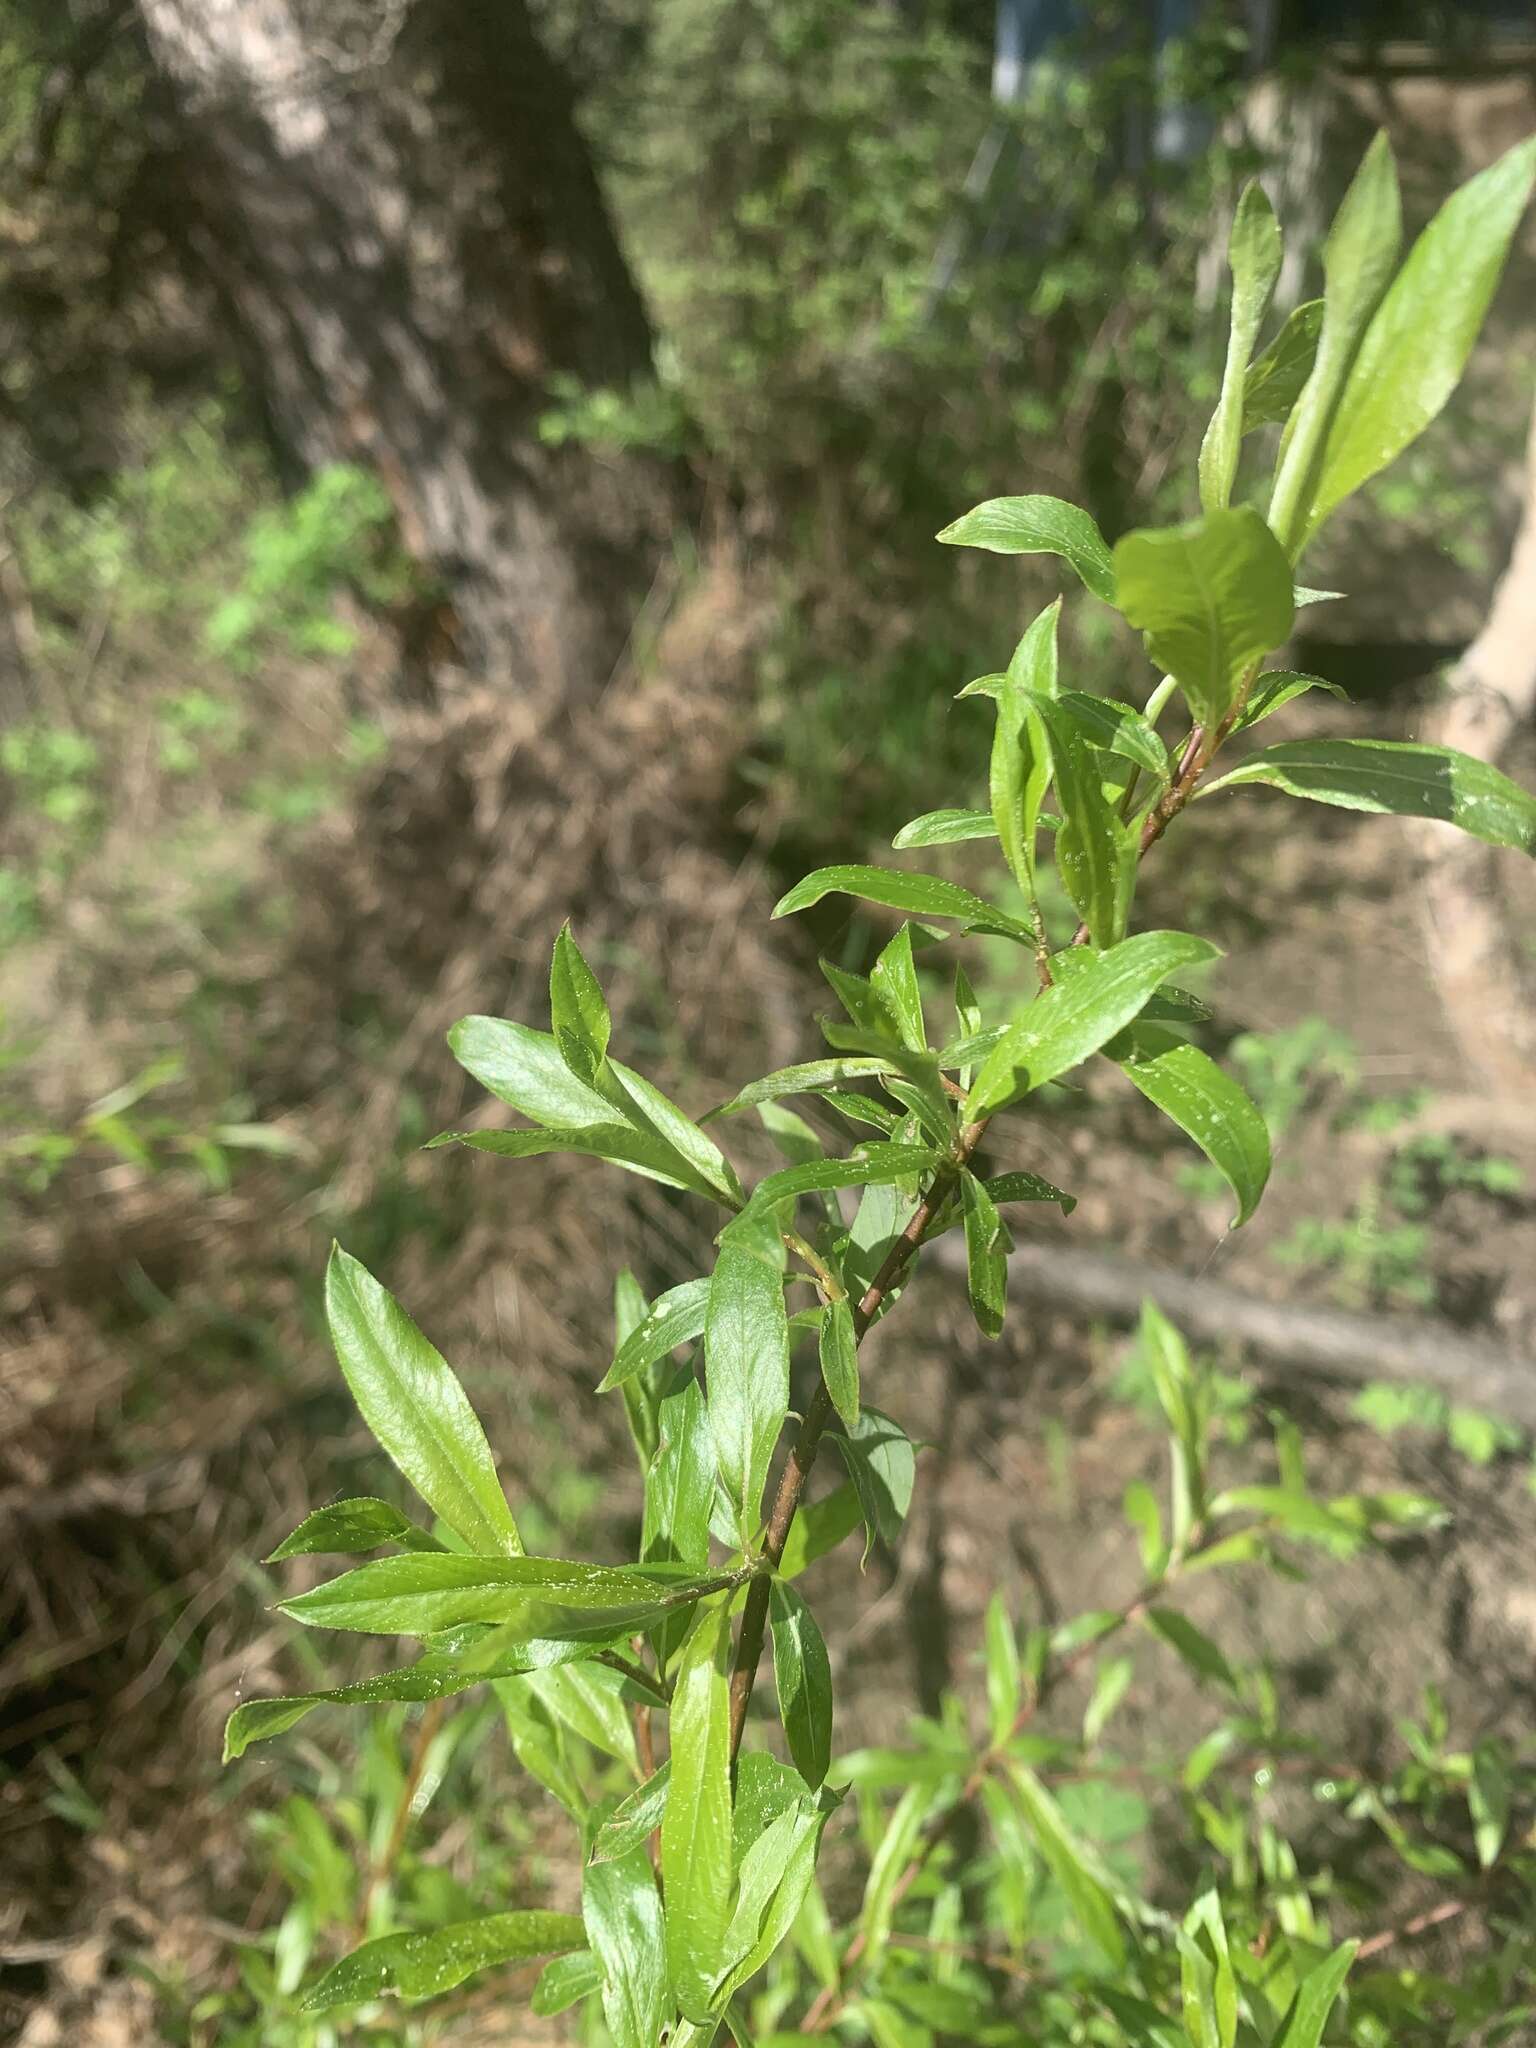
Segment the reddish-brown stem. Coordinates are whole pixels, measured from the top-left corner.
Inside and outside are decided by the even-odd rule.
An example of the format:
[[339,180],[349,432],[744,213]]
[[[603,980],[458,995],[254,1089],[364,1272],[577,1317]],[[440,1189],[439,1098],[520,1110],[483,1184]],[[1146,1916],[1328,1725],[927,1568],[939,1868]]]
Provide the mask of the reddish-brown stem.
[[1468,1899],[1444,1900],[1414,1916],[1399,1927],[1383,1930],[1361,1942],[1355,1959],[1363,1960],[1380,1953],[1400,1941],[1415,1937],[1458,1917],[1470,1909],[1474,1902]]

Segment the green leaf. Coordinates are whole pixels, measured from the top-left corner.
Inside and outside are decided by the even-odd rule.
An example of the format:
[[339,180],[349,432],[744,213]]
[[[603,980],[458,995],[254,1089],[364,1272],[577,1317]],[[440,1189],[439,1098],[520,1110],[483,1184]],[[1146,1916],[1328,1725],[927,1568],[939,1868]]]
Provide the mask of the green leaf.
[[522,1687],[545,1707],[550,1716],[586,1743],[637,1771],[638,1767],[629,1708],[622,1690],[629,1681],[610,1667],[589,1661],[542,1667],[526,1674],[521,1681]]
[[596,1391],[605,1392],[624,1384],[681,1345],[697,1338],[704,1330],[710,1282],[701,1277],[672,1288],[657,1299],[621,1343],[610,1368]]
[[723,1601],[700,1611],[680,1654],[670,1715],[671,1771],[666,1807],[661,1824],[661,1873],[666,1899],[666,1954],[672,1993],[688,2018],[702,2017],[707,2011],[728,1921],[733,1863],[729,1709],[730,1603]]
[[612,1121],[613,1112],[606,1099],[569,1070],[553,1036],[512,1021],[471,1015],[458,1021],[448,1033],[448,1043],[458,1062],[492,1094],[541,1126],[554,1129],[574,1129]]
[[622,1800],[599,1830],[593,1844],[590,1861],[597,1862],[618,1860],[642,1845],[659,1826],[665,1810],[670,1780],[670,1761],[664,1761],[649,1778]]
[[591,1080],[604,1059],[611,1034],[611,1016],[601,989],[566,923],[556,938],[551,965],[550,992],[552,1034],[568,1066],[583,1080]]
[[778,1570],[780,1579],[792,1579],[847,1538],[864,1518],[858,1490],[852,1482],[845,1481],[828,1495],[801,1508],[791,1527]]
[[642,1848],[621,1859],[588,1864],[582,1877],[582,1915],[592,1950],[602,1967],[602,2010],[615,2048],[655,2048],[673,2011],[669,1996],[663,1909],[648,1858]]
[[910,1782],[887,1822],[871,1859],[859,1921],[866,1973],[876,1967],[888,1944],[897,1900],[895,1891],[918,1841],[926,1810],[933,1801],[933,1787]]
[[353,1554],[393,1543],[410,1550],[441,1550],[444,1546],[385,1501],[364,1497],[340,1501],[311,1515],[264,1560],[272,1564],[298,1555],[317,1554]]
[[1286,319],[1276,336],[1249,366],[1244,382],[1242,432],[1246,435],[1264,425],[1283,421],[1289,414],[1312,372],[1323,318],[1323,300],[1317,299],[1298,305]]
[[1339,503],[1393,461],[1439,413],[1460,380],[1536,178],[1536,138],[1529,138],[1453,193],[1422,233],[1371,320],[1352,363],[1326,441],[1303,536],[1309,540]]
[[962,1177],[962,1205],[967,1262],[968,1292],[973,1315],[981,1333],[990,1339],[1000,1336],[1006,1315],[1007,1252],[1011,1243],[985,1185],[967,1170]]
[[806,1603],[794,1588],[778,1580],[771,1587],[770,1616],[774,1670],[781,1716],[792,1761],[811,1789],[821,1786],[830,1764],[833,1705],[831,1668],[824,1639]]
[[[737,1902],[725,1943],[728,1966],[715,1988],[716,2005],[726,2001],[763,1967],[791,1930],[814,1881],[816,1855],[827,1812],[800,1798],[765,1830],[742,1858]],[[746,2036],[737,2028],[736,2039],[745,2044]]]
[[772,1208],[784,1200],[810,1192],[881,1183],[889,1184],[909,1180],[933,1169],[937,1160],[932,1147],[871,1141],[845,1159],[824,1158],[780,1170],[765,1177],[752,1192],[751,1205],[758,1210]]
[[1213,1887],[1202,1894],[1189,1910],[1180,1944],[1182,1953],[1186,1940],[1204,1968],[1196,1972],[1209,1983],[1209,1995],[1203,2002],[1209,2048],[1234,2048],[1239,2018],[1239,1994],[1232,1961],[1229,1939],[1218,1893]]
[[1084,1714],[1082,1736],[1084,1746],[1092,1751],[1124,1696],[1134,1676],[1134,1662],[1129,1657],[1109,1659],[1098,1668],[1093,1692]]
[[991,1176],[982,1183],[994,1205],[1012,1202],[1054,1202],[1060,1206],[1064,1215],[1070,1214],[1077,1204],[1077,1198],[1062,1191],[1036,1175],[1020,1171]]
[[1012,1732],[1022,1699],[1022,1675],[1016,1631],[1000,1594],[994,1593],[988,1605],[984,1620],[984,1640],[987,1696],[989,1709],[989,1738],[994,1747],[1004,1742]]
[[494,1914],[421,1933],[392,1934],[366,1943],[335,1964],[305,1998],[302,2009],[313,2013],[341,2005],[366,2003],[385,1995],[424,1999],[453,1988],[482,1969],[583,1948],[587,1938],[581,1920],[566,1914],[536,1911]]
[[1222,721],[1248,671],[1290,634],[1294,612],[1290,563],[1282,547],[1254,509],[1243,507],[1209,513],[1201,520],[1175,529],[1134,531],[1118,542],[1115,561],[1121,608],[1130,624],[1142,630],[1149,655],[1161,670],[1174,676],[1197,722],[1210,729]]
[[333,1246],[326,1277],[326,1310],[333,1346],[360,1414],[382,1448],[425,1501],[475,1553],[518,1557],[523,1548],[481,1426],[453,1371],[379,1282],[337,1244]]
[[1319,2048],[1326,2022],[1337,2001],[1359,1945],[1357,1940],[1345,1942],[1301,1981],[1279,2031],[1274,2038],[1274,2048]]
[[520,1556],[495,1558],[444,1553],[424,1553],[376,1560],[278,1605],[285,1612],[308,1625],[384,1634],[426,1634],[471,1623],[518,1625],[526,1638],[596,1639],[641,1627],[672,1608],[695,1601],[722,1583],[653,1567],[611,1567]]
[[1351,810],[1416,816],[1448,822],[1486,843],[1536,855],[1536,798],[1487,763],[1453,749],[1371,739],[1320,739],[1283,742],[1256,755],[1208,786],[1202,794],[1250,783],[1266,783],[1301,797]]
[[876,1539],[894,1548],[911,1501],[915,1477],[915,1455],[911,1442],[898,1424],[867,1405],[861,1409],[856,1426],[831,1434],[857,1491],[867,1533],[865,1561]]
[[1002,554],[1054,553],[1067,561],[1091,593],[1110,605],[1117,601],[1114,571],[1108,547],[1091,515],[1077,507],[1051,496],[1030,495],[995,499],[980,504],[942,530],[937,537],[944,544],[969,546]]
[[1321,329],[1313,368],[1286,426],[1269,514],[1269,526],[1289,556],[1298,555],[1306,533],[1311,500],[1322,452],[1356,348],[1392,277],[1401,241],[1401,208],[1395,164],[1386,134],[1380,131],[1369,148],[1333,221],[1324,249],[1325,298]]
[[1479,1864],[1485,1870],[1497,1861],[1507,1833],[1511,1808],[1511,1785],[1509,1768],[1497,1744],[1485,1741],[1477,1744],[1472,1757],[1472,1770],[1467,1796]]
[[1181,1659],[1199,1678],[1212,1680],[1236,1694],[1238,1688],[1237,1678],[1219,1647],[1182,1613],[1172,1609],[1151,1606],[1144,1615],[1146,1626],[1169,1645]]
[[1073,1915],[1084,1937],[1099,1949],[1112,1969],[1118,1971],[1125,1965],[1126,1947],[1112,1892],[1091,1853],[1070,1829],[1055,1799],[1028,1767],[1010,1758],[1006,1764],[1010,1783],[1038,1849],[1067,1898]]
[[1318,688],[1346,702],[1349,696],[1339,685],[1321,678],[1293,671],[1278,670],[1261,674],[1233,728],[1234,732],[1241,731],[1272,715],[1304,693]]
[[1163,1028],[1138,1022],[1128,1035],[1132,1049],[1119,1059],[1124,1073],[1137,1089],[1195,1142],[1226,1179],[1239,1203],[1232,1227],[1239,1227],[1251,1217],[1264,1191],[1271,1165],[1270,1135],[1265,1120],[1247,1092],[1204,1053]]
[[[647,1471],[657,1445],[657,1408],[660,1397],[657,1371],[649,1368],[644,1374],[625,1381],[622,1392],[627,1419],[642,1475]],[[649,1305],[644,1292],[632,1272],[624,1267],[614,1278],[614,1334],[616,1354],[647,1315]]]
[[1157,932],[1136,935],[1091,958],[1086,967],[1038,995],[984,1061],[966,1099],[965,1114],[970,1121],[991,1114],[1080,1064],[1132,1021],[1160,983],[1184,967],[1218,957],[1218,948],[1188,934]]
[[677,1562],[700,1572],[708,1562],[709,1518],[715,1483],[715,1458],[704,1395],[692,1371],[685,1368],[658,1408],[658,1445],[645,1479],[641,1551],[643,1562]]
[[611,1121],[582,1128],[522,1130],[473,1129],[444,1131],[429,1141],[428,1150],[457,1145],[502,1157],[521,1159],[556,1154],[572,1154],[602,1159],[677,1188],[714,1193],[700,1186],[668,1145],[625,1124]]
[[1246,405],[1246,378],[1253,350],[1279,274],[1282,254],[1281,230],[1263,188],[1254,180],[1246,184],[1238,200],[1227,253],[1233,281],[1229,338],[1219,401],[1199,453],[1199,481],[1202,508],[1208,513],[1228,507],[1237,471]]
[[1033,936],[1029,928],[963,888],[931,875],[855,865],[836,865],[815,870],[782,897],[772,913],[775,919],[810,907],[830,893],[843,893],[898,909],[920,917],[949,917],[1003,931],[1033,944]]
[[603,1980],[602,1967],[596,1956],[586,1949],[552,1960],[541,1973],[530,1998],[530,2009],[539,2017],[554,2016],[566,2010],[600,1987]]
[[952,808],[945,808],[923,814],[913,819],[898,832],[892,842],[893,849],[902,851],[996,837],[996,824],[990,812]]
[[1056,866],[1067,895],[1088,927],[1096,948],[1114,946],[1123,936],[1136,873],[1138,834],[1136,827],[1122,822],[1104,791],[1094,750],[1059,705],[1038,703],[1039,716],[1049,731],[1055,783],[1064,821],[1053,846]]
[[842,1057],[807,1062],[779,1070],[751,1084],[726,1103],[711,1111],[707,1119],[737,1114],[766,1102],[797,1093],[822,1093],[841,1088],[851,1081],[897,1071],[892,1062],[884,1056]]
[[857,1341],[851,1305],[845,1295],[829,1303],[820,1327],[819,1354],[822,1376],[834,1408],[846,1427],[853,1428],[858,1422],[860,1394]]
[[1040,614],[1021,638],[999,690],[989,772],[990,811],[1007,861],[1021,889],[1033,902],[1035,895],[1035,845],[1040,808],[1052,774],[1051,752],[1044,726],[1032,698],[1056,698],[1058,667],[1057,636],[1060,599]]
[[1068,689],[1059,693],[1058,704],[1083,738],[1098,749],[1130,761],[1166,785],[1170,774],[1168,751],[1144,716],[1132,707],[1116,700]]
[[899,1037],[908,1048],[921,1052],[927,1047],[927,1037],[913,951],[911,926],[905,922],[878,957],[870,976],[872,986],[896,1024]]
[[789,1406],[789,1339],[782,1270],[749,1246],[728,1236],[721,1244],[710,1285],[704,1336],[709,1423],[720,1479],[744,1546],[756,1525],[768,1467]]

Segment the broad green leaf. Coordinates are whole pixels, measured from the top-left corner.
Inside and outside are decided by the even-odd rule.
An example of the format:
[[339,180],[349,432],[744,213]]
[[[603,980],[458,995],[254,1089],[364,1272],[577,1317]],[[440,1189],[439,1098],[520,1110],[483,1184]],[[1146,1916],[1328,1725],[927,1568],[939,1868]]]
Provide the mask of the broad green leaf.
[[[876,1184],[867,1186],[858,1206],[843,1256],[843,1277],[851,1297],[857,1302],[863,1297],[906,1225],[915,1205],[896,1184]],[[883,1307],[887,1308],[902,1290],[900,1281],[890,1292]],[[910,1277],[910,1261],[904,1277]]]
[[709,1424],[721,1483],[743,1544],[748,1542],[757,1521],[769,1464],[789,1406],[789,1339],[782,1270],[752,1248],[727,1236],[720,1247],[710,1286],[704,1335]]
[[996,824],[990,812],[952,808],[945,808],[926,813],[912,820],[899,831],[892,842],[893,850],[910,850],[996,837]]
[[1443,820],[1489,844],[1536,855],[1536,798],[1490,765],[1454,749],[1372,739],[1319,739],[1283,742],[1256,755],[1206,787],[1202,794],[1250,783],[1270,784],[1293,795],[1347,809]]
[[1298,305],[1286,319],[1278,333],[1249,366],[1244,381],[1242,429],[1244,436],[1260,427],[1286,419],[1310,376],[1315,360],[1323,316],[1323,300],[1317,299]]
[[851,1304],[845,1295],[829,1303],[820,1327],[819,1357],[822,1376],[834,1408],[846,1427],[855,1427],[858,1421],[860,1392],[859,1388],[858,1349]]
[[851,1081],[897,1071],[885,1056],[824,1058],[779,1070],[751,1084],[726,1103],[711,1111],[706,1119],[737,1114],[766,1102],[797,1093],[822,1093],[843,1087]]
[[666,1900],[666,1955],[673,1995],[687,2016],[698,2019],[707,2012],[728,1922],[733,1862],[729,1710],[730,1602],[701,1609],[680,1654],[669,1720],[671,1748],[670,1784],[661,1826],[661,1872]]
[[568,2009],[601,1986],[603,1979],[602,1967],[596,1956],[587,1948],[552,1960],[541,1973],[530,1998],[530,2008],[535,2015],[542,2017],[554,2016]]
[[1120,820],[1112,802],[1106,797],[1092,747],[1060,706],[1040,703],[1038,716],[1049,732],[1055,785],[1064,820],[1053,845],[1056,868],[1068,896],[1087,926],[1097,949],[1112,947],[1123,937],[1136,873],[1138,838],[1137,828]]
[[1022,636],[999,688],[989,770],[990,811],[1007,861],[1021,889],[1032,902],[1035,897],[1035,845],[1040,808],[1052,774],[1051,750],[1044,726],[1032,698],[1055,699],[1058,685],[1057,630],[1061,607],[1059,599],[1040,614]]
[[1371,320],[1349,370],[1325,444],[1302,538],[1310,539],[1338,504],[1393,461],[1440,412],[1460,379],[1536,179],[1536,137],[1518,145],[1452,195],[1421,234]]
[[611,1034],[611,1016],[600,986],[576,943],[567,922],[556,937],[551,966],[550,991],[552,1034],[566,1062],[581,1079],[590,1080],[603,1061]]
[[604,1097],[568,1069],[553,1036],[512,1021],[471,1015],[458,1021],[448,1033],[448,1043],[458,1062],[492,1094],[541,1126],[554,1129],[574,1129],[610,1122],[614,1113]]
[[1226,1179],[1239,1203],[1232,1227],[1239,1227],[1251,1217],[1263,1192],[1271,1167],[1271,1147],[1267,1123],[1248,1093],[1203,1052],[1160,1027],[1138,1022],[1128,1034],[1129,1050],[1113,1053],[1135,1087],[1194,1141]]
[[708,1562],[709,1515],[715,1485],[715,1461],[705,1397],[692,1371],[685,1369],[661,1401],[658,1412],[658,1445],[645,1479],[641,1551],[643,1562],[677,1562],[701,1571]]
[[1302,1980],[1280,2029],[1274,2038],[1274,2048],[1319,2048],[1327,2021],[1337,2001],[1359,1945],[1357,1940],[1345,1942]]
[[936,537],[945,544],[969,546],[1002,554],[1051,553],[1066,560],[1092,594],[1112,605],[1117,599],[1111,555],[1093,518],[1080,508],[1050,496],[1030,495],[995,499],[980,504],[942,530]]
[[896,908],[917,916],[954,918],[1007,932],[1032,944],[1033,936],[1027,927],[963,888],[931,875],[855,865],[836,865],[815,870],[782,897],[772,913],[775,919],[810,907],[830,893],[841,893]]
[[1067,1897],[1075,1920],[1085,1938],[1101,1951],[1111,1968],[1117,1971],[1125,1966],[1126,1946],[1113,1895],[1094,1856],[1069,1827],[1055,1799],[1028,1767],[1010,1758],[1007,1765],[1010,1784],[1039,1851]]
[[421,1933],[392,1934],[366,1943],[335,1964],[303,2001],[303,2010],[311,2012],[371,2001],[385,1995],[424,1999],[453,1988],[480,1970],[583,1948],[588,1940],[582,1922],[569,1914],[535,1911],[494,1914]]
[[1184,967],[1218,957],[1217,949],[1202,939],[1178,932],[1138,933],[1092,958],[1086,967],[1038,995],[985,1059],[966,1099],[965,1115],[970,1120],[991,1114],[1080,1064],[1133,1020],[1159,984]]
[[822,1634],[802,1596],[791,1586],[777,1580],[771,1587],[770,1618],[774,1670],[781,1717],[792,1760],[803,1779],[813,1790],[822,1784],[830,1764],[833,1699],[830,1661]]
[[631,1718],[623,1690],[627,1682],[622,1674],[605,1665],[588,1661],[541,1667],[524,1675],[520,1684],[544,1706],[549,1715],[589,1745],[638,1771]]
[[495,1558],[444,1553],[421,1553],[377,1560],[279,1604],[283,1611],[308,1625],[385,1634],[423,1634],[473,1623],[517,1625],[531,1638],[599,1639],[619,1631],[637,1629],[674,1607],[689,1604],[722,1583],[656,1567],[611,1567],[520,1556]]
[[733,1168],[701,1128],[646,1078],[611,1059],[604,1069],[611,1091],[610,1098],[622,1109],[628,1121],[643,1135],[654,1135],[685,1163],[685,1181],[732,1207],[742,1199],[742,1190]]
[[878,1183],[893,1183],[910,1180],[932,1170],[937,1162],[933,1148],[872,1141],[845,1159],[824,1158],[777,1171],[765,1177],[751,1193],[752,1207],[759,1209],[771,1208],[784,1200],[811,1192]]
[[225,1728],[223,1762],[232,1762],[254,1743],[281,1735],[322,1704],[366,1706],[398,1702],[424,1703],[449,1696],[497,1678],[518,1675],[547,1664],[590,1656],[593,1646],[583,1643],[514,1639],[516,1631],[469,1629],[455,1633],[453,1647],[432,1647],[414,1663],[335,1688],[294,1696],[247,1701],[230,1713]]
[[376,1440],[431,1509],[476,1553],[517,1557],[523,1548],[481,1425],[451,1368],[379,1282],[337,1244],[333,1246],[326,1277],[326,1310],[333,1346],[357,1407]]
[[305,1554],[353,1554],[392,1543],[409,1550],[441,1550],[444,1546],[385,1501],[364,1497],[344,1500],[314,1512],[264,1560],[269,1564]]
[[977,1326],[983,1335],[992,1339],[1000,1335],[1006,1315],[1006,1287],[1008,1236],[984,1184],[968,1171],[962,1175],[962,1205],[967,1262],[967,1280],[970,1303]]
[[797,1772],[767,1752],[746,1750],[740,1755],[736,1769],[735,1798],[733,1814],[733,1856],[738,1867],[749,1849],[778,1817],[804,1799],[808,1790]]
[[792,1524],[778,1571],[780,1579],[792,1579],[847,1538],[864,1518],[858,1490],[851,1481],[845,1481],[828,1495],[801,1508]]
[[1254,347],[1278,277],[1282,254],[1281,230],[1264,190],[1254,179],[1240,193],[1228,246],[1228,258],[1233,282],[1228,345],[1219,400],[1199,453],[1199,480],[1202,507],[1207,513],[1227,508],[1237,472],[1244,419],[1247,374]]
[[1117,543],[1115,558],[1120,606],[1128,622],[1142,630],[1150,659],[1175,678],[1197,722],[1210,729],[1228,713],[1243,679],[1263,656],[1284,642],[1291,629],[1294,611],[1290,560],[1259,514],[1248,506],[1209,513],[1201,520],[1175,529],[1134,531]]
[[642,1848],[620,1859],[587,1865],[582,1877],[582,1915],[588,1939],[602,1969],[602,2012],[615,2048],[655,2048],[671,2015],[663,1909],[650,1863]]
[[871,984],[894,1020],[901,1040],[910,1050],[923,1051],[928,1043],[914,958],[911,926],[904,923],[879,956],[871,972]]
[[590,1860],[595,1862],[612,1861],[624,1857],[643,1844],[660,1825],[665,1809],[670,1779],[670,1761],[664,1761],[648,1779],[622,1800],[598,1831],[592,1847]]
[[597,1391],[603,1393],[624,1383],[670,1353],[673,1349],[698,1337],[704,1329],[710,1282],[702,1278],[685,1282],[661,1295],[625,1338]]
[[867,1533],[865,1560],[876,1539],[894,1549],[910,1504],[915,1476],[915,1455],[911,1442],[897,1423],[867,1405],[861,1409],[856,1426],[831,1435],[856,1487]]
[[1058,705],[1083,738],[1099,749],[1127,760],[1151,774],[1160,783],[1165,785],[1171,776],[1167,750],[1144,715],[1122,702],[1073,690],[1059,692]]
[[1385,132],[1379,132],[1365,155],[1330,228],[1323,254],[1325,289],[1322,323],[1313,368],[1287,423],[1269,513],[1269,526],[1288,556],[1294,557],[1302,547],[1322,453],[1356,349],[1393,275],[1401,242],[1401,208],[1395,163]]
[[1202,1679],[1209,1679],[1236,1693],[1238,1689],[1237,1679],[1224,1655],[1216,1644],[1180,1611],[1153,1606],[1144,1615],[1145,1625],[1171,1647],[1184,1663]]
[[1070,1214],[1076,1206],[1076,1197],[1065,1193],[1040,1177],[1026,1172],[1009,1172],[987,1178],[982,1184],[994,1204],[1013,1202],[1054,1202],[1060,1206],[1064,1215]]
[[1321,678],[1293,671],[1277,670],[1260,675],[1233,727],[1234,732],[1241,731],[1272,715],[1303,694],[1312,690],[1321,690],[1348,702],[1348,694],[1338,685]]

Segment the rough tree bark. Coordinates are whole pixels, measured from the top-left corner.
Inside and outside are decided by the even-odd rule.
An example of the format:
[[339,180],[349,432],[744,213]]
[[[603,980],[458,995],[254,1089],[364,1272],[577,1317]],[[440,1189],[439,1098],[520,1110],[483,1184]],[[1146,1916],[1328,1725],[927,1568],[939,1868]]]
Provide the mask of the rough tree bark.
[[[1448,827],[1428,823],[1415,828],[1424,855],[1423,905],[1430,955],[1449,1020],[1471,1065],[1490,1086],[1519,1100],[1529,1092],[1536,1069],[1536,1006],[1532,1000],[1532,975],[1510,926],[1501,884],[1512,867],[1526,874],[1517,856],[1502,856]],[[1426,722],[1425,737],[1497,763],[1521,733],[1529,733],[1536,718],[1536,420],[1534,415],[1528,449],[1523,517],[1509,565],[1496,591],[1487,622],[1456,667],[1443,701]]]
[[185,172],[183,217],[170,224],[219,293],[278,438],[304,468],[345,460],[372,467],[393,496],[405,545],[446,587],[462,658],[483,673],[580,697],[608,681],[676,508],[672,479],[657,463],[541,444],[536,425],[557,370],[594,387],[623,387],[649,370],[651,332],[574,120],[569,87],[542,50],[518,0],[173,0],[137,0],[152,58],[168,88]]

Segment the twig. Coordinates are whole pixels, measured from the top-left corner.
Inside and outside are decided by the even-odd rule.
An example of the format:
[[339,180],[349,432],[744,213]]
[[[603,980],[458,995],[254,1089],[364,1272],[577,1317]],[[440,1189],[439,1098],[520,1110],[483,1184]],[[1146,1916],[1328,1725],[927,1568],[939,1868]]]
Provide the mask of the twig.
[[1356,1960],[1364,1960],[1382,1952],[1400,1941],[1410,1939],[1455,1919],[1471,1909],[1473,1900],[1464,1899],[1444,1900],[1412,1917],[1399,1927],[1386,1929],[1362,1941],[1356,1953]]
[[371,1863],[356,1923],[355,1943],[365,1940],[377,1893],[393,1875],[403,1849],[431,1746],[439,1731],[446,1712],[446,1700],[441,1698],[428,1703],[422,1716],[388,1840],[381,1855]]

